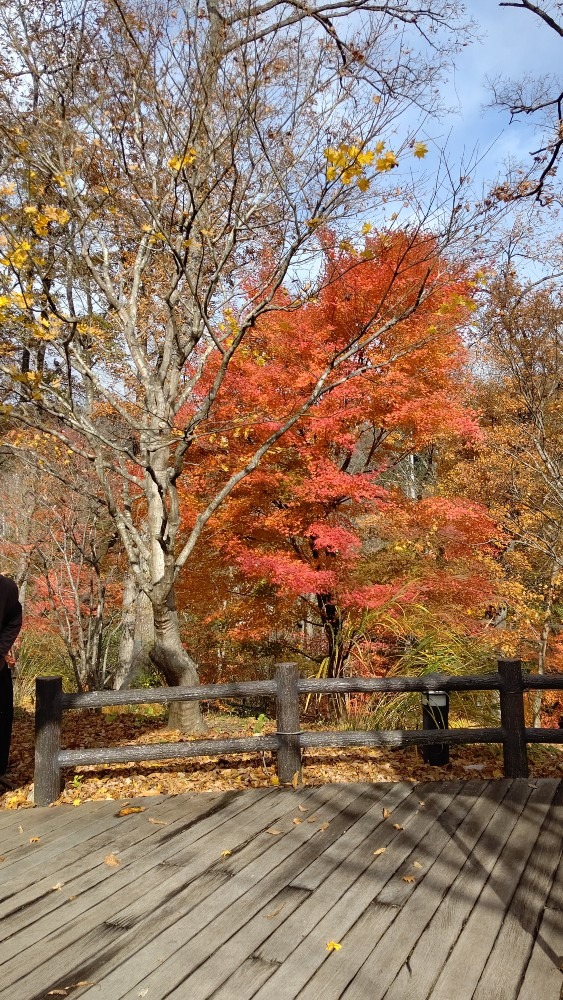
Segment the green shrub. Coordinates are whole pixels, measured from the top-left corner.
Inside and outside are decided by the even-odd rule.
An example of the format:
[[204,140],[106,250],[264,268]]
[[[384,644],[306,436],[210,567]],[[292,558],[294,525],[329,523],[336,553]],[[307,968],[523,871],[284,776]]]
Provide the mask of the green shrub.
[[71,664],[62,639],[56,635],[24,629],[20,644],[14,681],[14,696],[16,705],[21,706],[35,698],[35,677],[40,676],[62,676],[64,691],[76,691],[76,684]]

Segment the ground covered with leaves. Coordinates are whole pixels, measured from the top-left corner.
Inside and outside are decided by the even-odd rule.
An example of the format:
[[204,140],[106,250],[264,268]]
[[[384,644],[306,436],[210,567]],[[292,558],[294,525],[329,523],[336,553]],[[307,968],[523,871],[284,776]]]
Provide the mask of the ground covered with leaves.
[[[78,805],[86,801],[202,791],[243,789],[277,784],[274,755],[258,753],[239,755],[99,766],[87,766],[64,771],[64,787],[58,802]],[[452,747],[448,766],[440,767],[426,765],[416,747],[400,751],[360,748],[306,750],[303,759],[303,781],[309,785],[354,781],[420,781],[453,779],[498,778],[503,777],[501,748],[489,745]],[[63,717],[62,745],[66,748],[94,747],[188,741],[190,737],[166,728],[165,716],[155,714],[152,706],[133,711],[95,711],[67,712]],[[15,788],[0,795],[0,808],[14,809],[32,806],[34,743],[34,718],[31,710],[18,709],[15,718],[9,777]],[[246,737],[275,731],[275,724],[271,721],[210,713],[206,717],[210,738]],[[529,748],[531,774],[535,777],[563,777],[563,750],[556,746],[535,746]],[[304,724],[303,729],[322,728],[319,724]]]

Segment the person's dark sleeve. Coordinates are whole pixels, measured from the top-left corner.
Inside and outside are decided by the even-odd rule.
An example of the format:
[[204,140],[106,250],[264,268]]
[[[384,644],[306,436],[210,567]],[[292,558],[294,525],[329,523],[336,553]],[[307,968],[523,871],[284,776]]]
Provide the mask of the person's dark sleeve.
[[17,587],[14,582],[13,587],[13,598],[6,607],[5,618],[0,629],[0,657],[4,657],[10,650],[22,627],[22,608],[18,598],[19,596]]

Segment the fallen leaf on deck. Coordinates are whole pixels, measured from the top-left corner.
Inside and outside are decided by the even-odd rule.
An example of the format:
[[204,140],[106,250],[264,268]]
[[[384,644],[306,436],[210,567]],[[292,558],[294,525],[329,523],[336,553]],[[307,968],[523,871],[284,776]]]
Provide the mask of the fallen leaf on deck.
[[0,863],[4,862],[5,860],[5,856],[0,856]]
[[283,832],[282,831],[272,827],[272,828],[267,829],[267,833],[272,835],[274,836],[279,835]]
[[221,852],[221,857],[227,857],[231,855],[233,851],[229,850],[225,850]]
[[329,941],[326,945],[326,950],[330,952],[331,951],[336,951],[341,950],[342,946],[340,943],[333,941]]
[[295,825],[299,825],[302,823],[302,819],[296,817],[292,820]]
[[299,805],[298,807],[299,811],[304,812],[310,811],[309,810],[309,808],[302,805]]
[[79,981],[75,983],[69,988],[76,988],[86,986],[95,985],[97,984],[93,981]]
[[425,807],[425,802],[423,800],[419,800],[419,806],[421,807]]
[[284,903],[277,907],[277,908],[266,915],[266,919],[272,919],[278,915],[284,908],[286,904]]
[[310,817],[307,820],[308,823],[314,823],[317,821],[317,817],[314,815]]
[[116,867],[120,865],[120,860],[115,856],[116,855],[112,853],[104,858],[104,863],[109,866]]
[[330,825],[328,821],[326,821],[319,825],[319,830],[322,831],[326,830],[329,826]]
[[407,875],[403,876],[402,880],[407,883],[414,883],[416,880],[414,876],[410,875]]
[[31,837],[29,841],[30,844],[36,844],[40,842],[40,838],[38,837]]
[[387,819],[391,815],[390,811],[386,808],[383,808],[382,812],[384,820],[385,819]]
[[68,990],[71,987],[64,989],[54,989],[48,992],[46,996],[62,996],[66,997],[68,992]]
[[413,862],[413,867],[417,868],[418,869],[422,869],[423,867],[423,866],[420,862],[416,861]]
[[160,820],[152,817],[148,817],[149,824],[150,823],[156,825],[168,825],[168,821]]
[[300,776],[299,772],[295,772],[293,776],[292,781],[291,783],[294,789],[298,789],[297,788],[300,782]]
[[392,826],[397,830],[403,830],[404,828],[403,826],[397,823]]
[[382,854],[386,851],[386,847],[381,847],[373,852],[374,856],[377,856]]
[[64,883],[58,882],[58,883],[52,886],[52,891],[62,890],[63,886],[64,888]]
[[279,777],[276,775],[272,775],[270,779],[270,783],[275,786],[279,785]]
[[115,815],[119,818],[133,814],[144,812],[146,807],[135,806],[133,807],[124,807],[119,810]]
[[148,988],[144,988],[146,989],[141,990],[138,994],[139,997],[144,997],[149,993]]
[[24,833],[24,830],[22,826],[20,825],[18,828],[19,835]]

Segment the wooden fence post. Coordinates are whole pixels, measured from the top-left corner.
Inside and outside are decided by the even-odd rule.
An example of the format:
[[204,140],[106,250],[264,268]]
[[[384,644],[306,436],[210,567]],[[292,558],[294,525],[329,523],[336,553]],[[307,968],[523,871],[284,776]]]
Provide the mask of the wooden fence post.
[[276,704],[277,732],[280,744],[277,754],[277,771],[280,783],[285,784],[293,782],[297,773],[297,782],[301,784],[301,753],[299,741],[300,726],[299,709],[299,698],[297,684],[299,675],[297,663],[277,663],[275,676],[277,685]]
[[60,749],[62,712],[62,677],[36,677],[35,739],[34,804],[40,806],[48,805],[57,799],[61,790],[61,771],[58,758]]
[[521,660],[498,660],[498,670],[504,684],[500,689],[501,724],[506,733],[503,746],[504,756],[504,776],[510,778],[525,778],[529,776],[525,726]]

